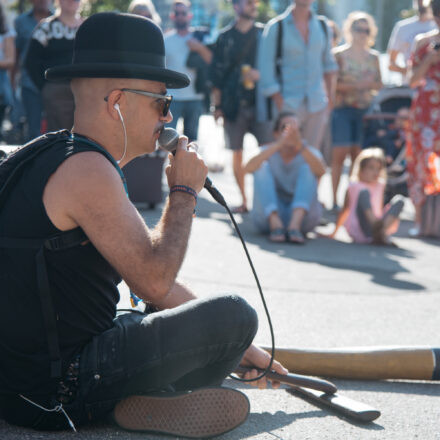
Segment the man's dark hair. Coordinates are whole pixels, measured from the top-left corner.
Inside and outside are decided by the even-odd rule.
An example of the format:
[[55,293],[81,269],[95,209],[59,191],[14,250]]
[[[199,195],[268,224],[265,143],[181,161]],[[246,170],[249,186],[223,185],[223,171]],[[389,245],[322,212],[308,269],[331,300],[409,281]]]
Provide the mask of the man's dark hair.
[[5,16],[4,7],[2,3],[0,3],[0,34],[2,35],[6,33],[7,31],[6,21]]
[[437,17],[440,17],[440,0],[431,0],[431,6],[433,15]]
[[287,117],[296,117],[296,116],[295,112],[291,111],[282,111],[284,112],[280,112],[274,122],[273,129],[273,131],[280,131],[281,127],[281,123],[284,118]]

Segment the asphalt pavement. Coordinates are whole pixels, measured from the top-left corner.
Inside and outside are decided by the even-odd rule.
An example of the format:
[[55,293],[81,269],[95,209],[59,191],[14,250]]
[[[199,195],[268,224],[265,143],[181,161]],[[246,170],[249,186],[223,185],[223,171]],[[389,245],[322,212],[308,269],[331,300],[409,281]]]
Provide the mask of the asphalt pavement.
[[[237,215],[236,218],[257,271],[274,325],[276,346],[302,348],[366,347],[379,346],[439,346],[440,321],[438,317],[440,286],[438,271],[439,240],[410,239],[407,233],[413,213],[409,202],[405,207],[402,223],[395,239],[397,248],[353,244],[342,229],[335,241],[312,235],[304,246],[271,243],[254,231],[248,215]],[[239,388],[247,394],[251,403],[251,414],[245,424],[221,438],[231,440],[252,438],[260,440],[273,439],[440,439],[440,384],[436,382],[403,380],[369,381],[331,379],[337,386],[340,394],[368,404],[381,411],[381,417],[369,424],[360,424],[327,409],[316,406],[287,392],[285,388],[260,390],[227,380],[226,385]],[[244,252],[226,212],[203,191],[200,197],[188,250],[179,278],[190,286],[201,297],[228,292],[239,293],[258,310],[260,325],[255,342],[270,345],[269,330],[259,294]],[[209,117],[203,117],[200,139],[201,152],[212,169],[225,168],[222,172],[212,173],[211,177],[232,207],[239,202],[230,165],[231,154],[223,149],[221,131]],[[18,439],[157,439],[162,437],[145,434],[124,432],[104,423],[84,428],[78,433],[38,433],[9,426],[0,420],[0,439]],[[320,186],[320,199],[329,207],[329,175],[325,175]],[[154,226],[160,215],[160,207],[153,211],[142,210],[140,205],[141,212],[149,226]],[[325,233],[331,229],[334,218],[327,212],[328,225],[318,228],[318,232]],[[251,138],[246,138],[246,156],[257,148]],[[127,304],[127,288],[121,284],[122,306]],[[246,181],[251,194],[252,180],[250,176]]]

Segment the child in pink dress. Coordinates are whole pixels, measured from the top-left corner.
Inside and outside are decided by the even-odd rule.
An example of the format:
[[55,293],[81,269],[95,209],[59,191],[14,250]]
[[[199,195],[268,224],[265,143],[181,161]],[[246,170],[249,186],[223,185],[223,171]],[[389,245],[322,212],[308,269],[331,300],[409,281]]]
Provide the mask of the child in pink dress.
[[382,148],[369,148],[362,151],[356,159],[345,199],[344,206],[337,219],[334,232],[329,237],[334,238],[338,229],[343,225],[354,242],[359,243],[390,244],[389,236],[397,231],[399,223],[399,215],[404,205],[404,200],[402,196],[395,196],[387,206],[382,206],[386,180],[386,163]]

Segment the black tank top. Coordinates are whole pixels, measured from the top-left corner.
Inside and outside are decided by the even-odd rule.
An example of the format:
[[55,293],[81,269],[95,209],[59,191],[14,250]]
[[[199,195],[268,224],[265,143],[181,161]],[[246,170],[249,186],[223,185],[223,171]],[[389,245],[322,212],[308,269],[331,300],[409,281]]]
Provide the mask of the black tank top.
[[[15,393],[26,392],[50,394],[54,391],[55,383],[50,378],[50,363],[46,336],[37,286],[35,255],[37,250],[27,249],[0,249],[0,390]],[[99,253],[92,244],[88,243],[64,250],[46,252],[47,271],[57,320],[57,327],[62,360],[63,372],[69,362],[92,337],[103,332],[111,327],[119,298],[117,285],[121,280],[120,276]],[[41,153],[27,166],[22,176],[12,190],[0,214],[0,236],[23,238],[45,238],[60,232],[49,219],[43,203],[43,192],[49,178],[65,160],[74,154],[86,151],[101,151],[99,146],[75,135],[74,143],[67,137]]]

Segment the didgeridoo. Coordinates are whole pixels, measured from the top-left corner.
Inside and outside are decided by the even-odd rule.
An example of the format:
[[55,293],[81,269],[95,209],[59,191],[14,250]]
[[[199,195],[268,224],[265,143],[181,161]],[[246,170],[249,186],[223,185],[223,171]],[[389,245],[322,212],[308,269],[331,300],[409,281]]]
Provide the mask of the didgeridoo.
[[[282,363],[290,371],[298,374],[351,379],[379,380],[385,379],[434,380],[440,380],[440,348],[422,347],[406,347],[392,346],[376,347],[359,347],[324,349],[311,349],[279,348],[275,349],[275,359]],[[270,352],[270,347],[263,347],[266,351]]]

